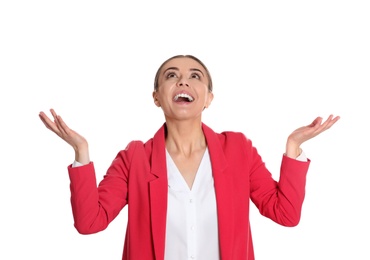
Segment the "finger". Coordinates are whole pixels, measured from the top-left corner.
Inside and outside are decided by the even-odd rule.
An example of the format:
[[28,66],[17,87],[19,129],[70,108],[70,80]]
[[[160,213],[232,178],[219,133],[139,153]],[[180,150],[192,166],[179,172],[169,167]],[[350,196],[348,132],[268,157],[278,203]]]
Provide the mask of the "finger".
[[50,109],[50,111],[54,119],[56,119],[57,115],[54,109]]
[[47,129],[48,129],[60,137],[61,137],[61,135],[59,131],[55,125],[51,125],[46,122],[42,119],[43,124],[45,125]]
[[325,130],[326,130],[332,127],[332,125],[338,121],[340,117],[336,116],[338,117],[333,118],[333,115],[332,117],[331,115],[330,120],[329,122],[329,118],[327,124],[325,128]]
[[335,116],[337,117],[332,118],[333,124],[339,120],[340,118],[340,116]]
[[317,117],[311,124],[307,126],[305,132],[309,135],[315,136],[316,134],[316,133],[320,127],[323,119],[322,117]]
[[311,138],[315,136],[316,136],[325,130],[329,122],[330,118],[330,115],[329,117],[326,121],[322,123],[323,119],[322,117],[317,117],[308,127],[306,131],[306,134],[311,137],[308,138]]
[[333,116],[334,115],[329,115],[329,117],[321,124],[321,128],[326,128],[327,126],[330,122]]
[[41,120],[48,129],[54,132],[59,135],[59,133],[57,132],[59,132],[57,127],[56,127],[55,123],[54,123],[47,117],[45,113],[41,112],[40,112],[39,116]]
[[333,115],[330,115],[326,121],[322,124],[318,130],[318,133],[320,133],[325,131],[329,129],[333,124],[339,120],[339,117],[337,117],[333,118]]
[[45,126],[47,128],[52,131],[53,131],[50,126],[46,123],[45,119],[43,118],[41,114],[39,116],[42,122]]
[[323,120],[322,117],[318,117],[309,125],[307,126],[311,127],[315,127],[314,128],[321,124],[322,120]]
[[69,135],[70,133],[70,128],[69,128],[61,117],[62,116],[58,116],[58,123],[59,123],[62,130],[64,134]]
[[58,115],[57,114],[54,109],[50,109],[50,111],[54,119],[55,124],[61,134],[61,135],[65,135],[66,134],[62,126],[60,121],[61,117]]

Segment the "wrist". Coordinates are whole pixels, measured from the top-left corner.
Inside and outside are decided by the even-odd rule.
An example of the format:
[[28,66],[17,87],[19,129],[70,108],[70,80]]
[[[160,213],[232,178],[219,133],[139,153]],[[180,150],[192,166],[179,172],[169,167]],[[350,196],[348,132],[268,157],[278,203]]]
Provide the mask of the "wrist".
[[301,149],[299,144],[296,144],[288,141],[286,147],[286,156],[287,156],[291,158],[295,159],[302,153],[302,149]]
[[75,161],[76,161],[84,165],[90,163],[89,152],[87,144],[79,147],[77,147],[75,149]]

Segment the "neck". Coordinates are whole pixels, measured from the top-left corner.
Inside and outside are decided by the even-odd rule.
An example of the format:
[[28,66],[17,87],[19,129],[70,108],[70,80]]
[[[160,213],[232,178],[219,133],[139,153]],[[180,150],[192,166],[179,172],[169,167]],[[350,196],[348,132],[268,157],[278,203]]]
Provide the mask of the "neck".
[[186,156],[190,156],[194,151],[198,151],[206,149],[206,140],[202,129],[202,125],[201,121],[197,120],[195,121],[184,121],[178,122],[166,121],[167,132],[166,141],[166,147],[170,154],[182,154]]

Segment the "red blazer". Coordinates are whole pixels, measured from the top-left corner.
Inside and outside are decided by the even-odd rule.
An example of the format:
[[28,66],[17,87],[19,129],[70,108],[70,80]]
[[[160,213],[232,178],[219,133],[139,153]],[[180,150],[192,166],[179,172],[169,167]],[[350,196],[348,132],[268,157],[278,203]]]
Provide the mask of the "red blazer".
[[[140,141],[133,141],[129,143],[125,150],[120,151],[112,163],[102,181],[97,185],[93,163],[76,168],[68,167],[70,180],[71,200],[75,228],[82,234],[89,234],[98,232],[105,229],[108,225],[119,213],[124,206],[128,205],[128,220],[122,260],[164,260],[166,217],[168,185],[166,165],[165,142],[165,123],[151,139],[144,143]],[[216,133],[204,124],[202,124],[210,155],[216,195],[221,260],[229,260],[254,259],[253,247],[249,219],[249,205],[251,201],[255,204],[261,214],[284,226],[295,226],[299,223],[305,192],[306,176],[310,162],[302,162],[283,156],[281,166],[279,182],[275,181],[251,142],[242,133],[232,132]]]

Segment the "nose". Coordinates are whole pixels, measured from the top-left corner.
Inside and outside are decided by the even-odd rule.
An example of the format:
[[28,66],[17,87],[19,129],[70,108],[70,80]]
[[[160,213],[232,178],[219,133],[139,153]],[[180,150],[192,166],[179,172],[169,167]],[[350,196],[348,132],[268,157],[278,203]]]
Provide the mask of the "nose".
[[188,80],[184,77],[180,77],[177,83],[177,85],[181,87],[182,86],[189,87]]

